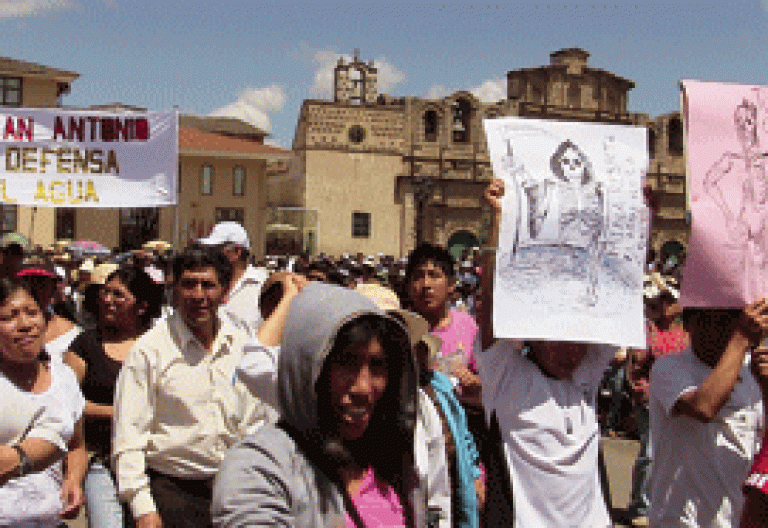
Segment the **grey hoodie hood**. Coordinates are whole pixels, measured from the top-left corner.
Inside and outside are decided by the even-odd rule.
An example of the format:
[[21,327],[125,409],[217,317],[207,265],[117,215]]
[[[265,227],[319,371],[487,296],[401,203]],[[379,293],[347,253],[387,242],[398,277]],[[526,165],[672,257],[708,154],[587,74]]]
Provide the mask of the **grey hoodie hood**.
[[[318,401],[315,387],[326,360],[333,346],[337,334],[344,324],[363,315],[374,314],[393,321],[406,332],[401,323],[378,308],[370,299],[351,289],[320,283],[309,283],[292,301],[284,332],[278,366],[278,409],[284,421],[303,435],[316,429],[318,422]],[[415,423],[415,405],[417,386],[417,374],[410,351],[406,349],[403,372],[400,379],[389,379],[388,383],[400,384],[401,418]]]

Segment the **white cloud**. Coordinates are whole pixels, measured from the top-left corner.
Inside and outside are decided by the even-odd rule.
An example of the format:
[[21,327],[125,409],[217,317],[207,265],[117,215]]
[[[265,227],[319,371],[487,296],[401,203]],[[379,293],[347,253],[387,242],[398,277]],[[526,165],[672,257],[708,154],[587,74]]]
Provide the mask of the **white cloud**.
[[483,103],[492,103],[506,98],[506,79],[493,79],[491,80],[487,80],[478,87],[472,89],[471,93],[480,99]]
[[286,102],[286,96],[284,86],[274,84],[262,89],[247,88],[240,93],[235,101],[209,113],[212,116],[236,117],[257,127],[267,132],[271,132],[270,114],[282,110]]
[[70,0],[2,0],[0,3],[0,19],[5,18],[30,16],[41,15],[51,11],[62,10],[75,7],[75,3]]
[[[352,56],[340,54],[330,49],[322,49],[314,52],[312,61],[316,66],[313,85],[310,89],[311,94],[319,98],[329,99],[333,97],[333,72],[340,57],[344,57],[344,60],[348,62],[352,60]],[[405,80],[405,74],[389,62],[383,56],[374,60],[374,65],[377,69],[378,93],[388,93],[396,86]]]
[[441,99],[448,96],[451,93],[449,89],[442,85],[433,85],[430,89],[427,95],[427,98],[432,99]]
[[405,80],[405,74],[396,68],[383,57],[374,60],[374,65],[377,69],[377,75],[378,89],[379,93],[383,93],[388,94],[397,85]]
[[327,50],[319,50],[314,53],[313,62],[318,65],[314,75],[314,82],[309,91],[316,97],[328,99],[333,96],[333,71],[340,55],[333,51]]

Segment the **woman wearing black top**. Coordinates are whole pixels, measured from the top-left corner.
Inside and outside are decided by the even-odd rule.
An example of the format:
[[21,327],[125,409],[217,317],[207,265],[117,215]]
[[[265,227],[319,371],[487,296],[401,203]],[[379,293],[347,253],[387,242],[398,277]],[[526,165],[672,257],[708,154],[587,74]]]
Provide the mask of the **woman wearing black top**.
[[74,340],[64,359],[77,374],[86,402],[84,413],[84,424],[87,449],[93,454],[86,479],[85,490],[88,517],[91,526],[97,528],[124,525],[123,510],[118,499],[114,478],[109,468],[112,414],[112,407],[116,380],[123,362],[136,339],[148,329],[153,318],[159,315],[162,291],[143,270],[131,267],[123,267],[110,274],[99,292],[97,327],[81,334]]

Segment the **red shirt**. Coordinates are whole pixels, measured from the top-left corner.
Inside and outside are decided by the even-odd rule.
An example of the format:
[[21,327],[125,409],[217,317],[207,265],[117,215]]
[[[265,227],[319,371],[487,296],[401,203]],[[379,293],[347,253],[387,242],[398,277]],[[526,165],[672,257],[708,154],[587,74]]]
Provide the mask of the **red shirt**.
[[648,387],[651,369],[656,359],[669,354],[678,354],[687,350],[690,346],[690,336],[679,323],[674,323],[666,330],[660,330],[652,321],[648,321],[647,328],[647,349],[634,349],[629,367],[628,378],[630,382],[630,387],[636,402],[647,402],[648,396]]
[[768,435],[768,429],[766,429],[761,448],[754,460],[749,475],[745,481],[744,488],[751,488],[759,490],[763,494],[768,495],[768,443],[767,439]]

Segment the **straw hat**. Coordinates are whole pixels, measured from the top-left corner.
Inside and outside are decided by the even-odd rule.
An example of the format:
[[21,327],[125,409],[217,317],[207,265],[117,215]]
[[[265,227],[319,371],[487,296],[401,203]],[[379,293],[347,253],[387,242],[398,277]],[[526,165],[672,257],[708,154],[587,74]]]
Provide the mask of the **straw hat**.
[[119,265],[115,263],[104,263],[94,267],[92,273],[90,283],[93,284],[97,284],[101,285],[105,284],[108,276],[119,268]]

